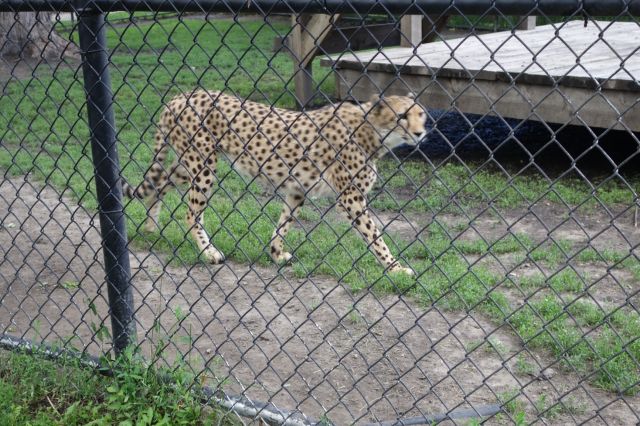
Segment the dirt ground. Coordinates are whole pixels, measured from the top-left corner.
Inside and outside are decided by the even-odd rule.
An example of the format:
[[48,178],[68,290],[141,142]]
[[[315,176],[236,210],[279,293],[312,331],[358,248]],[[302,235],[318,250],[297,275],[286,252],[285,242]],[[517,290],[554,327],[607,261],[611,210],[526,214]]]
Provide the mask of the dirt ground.
[[[225,380],[224,389],[317,419],[326,418],[338,425],[382,421],[494,404],[501,394],[520,388],[527,412],[533,420],[541,394],[550,402],[560,399],[569,407],[544,423],[563,424],[587,421],[594,424],[630,424],[638,422],[639,397],[623,397],[594,388],[541,353],[523,352],[538,370],[524,375],[515,373],[516,357],[524,348],[507,326],[497,326],[481,316],[422,307],[402,297],[364,292],[354,294],[332,279],[317,277],[296,280],[286,270],[227,262],[221,266],[178,266],[152,252],[134,251],[131,255],[138,337],[147,350],[167,340],[166,357],[169,363],[175,357],[185,358],[195,370]],[[97,340],[93,331],[101,322],[108,323],[97,217],[47,187],[42,187],[23,177],[0,182],[0,332],[50,342],[73,338],[72,345],[96,355],[110,346]],[[500,341],[504,351],[476,350],[469,353],[470,348],[485,340]],[[498,226],[475,227],[485,238]],[[489,423],[510,423],[505,416]],[[392,227],[410,226],[395,220]],[[583,222],[587,233],[596,228]],[[557,217],[553,211],[546,211],[547,217]],[[95,304],[97,315],[88,306]]]

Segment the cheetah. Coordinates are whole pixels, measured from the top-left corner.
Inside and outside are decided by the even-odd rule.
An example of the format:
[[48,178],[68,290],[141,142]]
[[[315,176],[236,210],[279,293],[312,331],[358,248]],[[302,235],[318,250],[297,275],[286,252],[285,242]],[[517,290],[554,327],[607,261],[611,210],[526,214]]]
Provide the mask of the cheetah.
[[[189,183],[187,221],[192,235],[205,258],[215,264],[223,262],[225,257],[211,242],[204,228],[203,215],[214,182],[218,155],[222,152],[236,170],[245,175],[257,178],[283,196],[284,206],[270,244],[270,255],[277,264],[289,262],[293,256],[284,249],[284,238],[307,196],[333,194],[337,199],[337,207],[349,219],[387,271],[414,274],[412,269],[401,266],[391,253],[367,208],[366,194],[372,189],[377,176],[375,161],[390,150],[403,143],[416,145],[425,135],[426,111],[412,96],[373,97],[369,102],[359,104],[343,103],[305,112],[281,109],[218,92],[201,90],[176,96],[162,112],[155,138],[155,156],[142,182],[136,188],[123,181],[123,192],[127,197],[146,200],[148,215],[145,230],[152,231],[157,228],[162,198],[172,186]],[[164,164],[171,146],[177,157],[167,169]]]

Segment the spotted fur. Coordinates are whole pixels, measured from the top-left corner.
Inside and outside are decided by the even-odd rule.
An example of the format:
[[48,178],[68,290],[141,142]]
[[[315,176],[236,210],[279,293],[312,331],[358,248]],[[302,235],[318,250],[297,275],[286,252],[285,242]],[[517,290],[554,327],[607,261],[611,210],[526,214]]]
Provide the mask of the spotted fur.
[[[271,256],[275,262],[287,262],[293,256],[284,250],[283,240],[306,197],[311,194],[334,194],[338,200],[337,204],[364,238],[378,259],[388,270],[412,273],[411,269],[401,267],[388,248],[367,209],[366,195],[371,189],[377,177],[375,160],[400,143],[414,144],[425,135],[425,110],[411,97],[391,96],[356,105],[346,103],[303,113],[280,109],[216,92],[199,90],[175,97],[167,106],[160,117],[156,136],[155,157],[142,183],[134,188],[123,182],[124,194],[131,198],[145,199],[148,207],[148,219],[145,226],[148,230],[156,230],[162,197],[174,184],[189,183],[187,221],[200,250],[211,263],[221,263],[224,255],[212,245],[203,225],[203,210],[206,206],[215,177],[217,157],[221,151],[237,170],[246,175],[256,177],[283,195],[284,207],[270,245]],[[176,151],[176,160],[167,168],[164,164],[170,148]]]

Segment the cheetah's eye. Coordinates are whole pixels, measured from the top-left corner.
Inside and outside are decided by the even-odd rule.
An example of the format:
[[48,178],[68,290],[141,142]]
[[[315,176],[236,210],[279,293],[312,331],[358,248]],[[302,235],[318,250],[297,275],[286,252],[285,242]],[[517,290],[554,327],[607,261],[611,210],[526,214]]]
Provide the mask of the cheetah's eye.
[[407,114],[405,113],[401,113],[403,114],[398,114],[398,120],[406,120],[407,118]]

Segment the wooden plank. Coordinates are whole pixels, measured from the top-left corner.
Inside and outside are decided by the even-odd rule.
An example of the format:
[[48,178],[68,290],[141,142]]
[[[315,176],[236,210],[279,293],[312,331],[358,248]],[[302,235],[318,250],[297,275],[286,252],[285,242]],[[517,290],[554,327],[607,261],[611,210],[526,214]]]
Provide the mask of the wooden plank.
[[[410,61],[401,64],[396,62],[391,66],[385,66],[391,62],[385,59],[387,52],[386,48],[380,56],[371,60],[367,67],[370,70],[382,70],[393,71],[399,69],[409,72],[430,75],[434,70],[441,73],[445,67],[449,71],[454,70],[455,74],[465,73],[470,76],[475,74],[475,78],[495,79],[495,73],[503,71],[504,65],[497,63],[497,58],[504,57],[527,64],[531,62],[531,54],[526,58],[518,58],[517,53],[524,51],[523,43],[517,39],[505,40],[503,35],[503,39],[493,38],[488,45],[476,37],[466,40],[466,43],[461,43],[456,46],[442,46],[420,56],[414,55]],[[428,69],[425,64],[429,65],[433,70]],[[493,51],[494,59],[490,58]],[[439,42],[432,45],[442,44]]]
[[[438,78],[437,84],[428,76],[407,75],[400,81],[390,74],[381,72],[370,72],[363,76],[358,70],[342,69],[336,79],[338,95],[342,99],[348,99],[348,93],[360,101],[365,101],[381,87],[385,87],[385,94],[406,94],[409,89],[420,94],[419,100],[428,108],[449,109],[454,108],[467,113],[485,114],[489,113],[519,119],[530,119],[562,124],[568,123],[606,128],[640,130],[640,105],[637,101],[637,93],[627,91],[609,90],[601,93],[605,96],[595,96],[593,91],[570,87],[564,87],[561,92],[544,86],[520,84],[516,87],[497,81],[480,80],[472,83],[454,78]],[[353,86],[349,82],[356,82]]]
[[[563,76],[567,74],[576,77],[582,76],[607,77],[618,67],[619,62],[609,47],[605,47],[603,43],[599,43],[580,53],[580,58],[576,57],[572,51],[564,45],[546,48],[535,53],[536,59],[531,53],[510,60],[497,58],[496,62],[502,67],[504,72],[512,74],[516,73],[537,74],[556,76]],[[636,48],[631,44],[624,46],[617,45],[615,50],[620,54],[625,55],[630,53]]]
[[[536,46],[545,46],[543,45],[556,37],[556,31],[558,37],[571,39],[576,43],[580,43],[587,44],[584,39],[585,35],[589,35],[594,39],[603,31],[595,26],[597,22],[585,29],[581,21],[571,21],[562,25],[554,24],[537,27],[535,30],[525,31],[508,31],[479,35],[470,36],[445,41],[440,43],[453,44],[450,50],[463,48],[471,39],[485,44],[493,50],[498,47],[507,40],[511,39],[516,40],[520,39],[525,44]],[[638,29],[638,25],[634,23],[619,23],[618,25],[605,29],[603,35],[610,38],[622,34]],[[428,47],[424,46],[425,50],[418,50],[417,54],[427,53],[432,50]]]
[[[494,70],[501,70],[518,62],[531,63],[533,55],[550,55],[554,49],[562,51],[561,55],[570,55],[559,58],[565,62],[569,60],[573,61],[574,56],[566,45],[571,45],[576,52],[582,53],[593,41],[597,40],[597,33],[586,34],[582,32],[576,32],[572,31],[559,34],[562,39],[553,36],[532,38],[524,36],[518,38],[505,38],[501,40],[492,40],[487,43],[483,40],[470,40],[455,51],[455,59],[468,69],[479,69],[488,62],[495,62]],[[421,57],[414,57],[410,64],[421,62]],[[427,54],[425,58],[430,64],[432,59],[437,62],[438,58],[432,58]],[[554,63],[559,59],[553,58]]]
[[[542,120],[556,123],[587,124],[594,127],[640,130],[640,104],[638,96],[640,89],[640,27],[635,23],[623,23],[595,22],[584,28],[581,21],[560,25],[548,25],[524,32],[506,32],[433,43],[415,49],[385,49],[381,52],[356,52],[350,61],[340,61],[335,83],[341,99],[351,95],[363,101],[383,86],[388,94],[402,94],[410,90],[421,94],[420,100],[432,108],[454,108],[465,112],[483,114],[492,113],[514,118]],[[366,58],[368,62],[358,62]]]
[[640,52],[637,51],[635,55],[634,57],[633,55],[633,60],[629,60],[625,62],[624,68],[633,75],[636,76],[640,75]]
[[[380,61],[406,62],[419,56],[438,53],[442,53],[450,56],[452,51],[458,51],[471,42],[477,43],[474,49],[480,48],[487,50],[484,43],[490,48],[499,46],[507,38],[506,33],[511,37],[511,32],[504,32],[500,33],[492,33],[479,36],[474,34],[461,38],[448,40],[421,45],[417,50],[415,56],[412,50],[401,47],[368,52],[356,52],[350,55],[341,55],[336,65],[338,66],[349,61],[363,62],[363,63]],[[527,36],[532,38],[537,35],[550,32],[549,26],[542,26],[527,32]],[[566,23],[565,28],[575,27],[581,25],[578,21]],[[514,32],[521,38],[522,32]],[[478,50],[472,50],[475,55]],[[329,61],[324,61],[327,66]]]
[[[338,67],[398,73],[433,75],[466,78],[509,81],[515,77],[522,81],[527,81],[527,74],[533,76],[529,81],[541,84],[555,84],[554,78],[577,87],[593,87],[603,80],[608,88],[623,87],[634,90],[638,74],[617,72],[620,61],[611,49],[622,55],[631,55],[640,43],[640,29],[636,23],[618,23],[614,25],[604,22],[596,22],[585,29],[578,20],[561,26],[553,25],[542,26],[528,32],[516,32],[517,39],[509,32],[496,33],[477,37],[469,37],[448,42],[436,42],[418,49],[420,55],[406,54],[411,49],[385,49],[381,52],[368,52],[365,57],[358,52],[350,58],[346,55],[337,63]],[[580,56],[580,65],[576,67],[576,54]],[[611,78],[614,71],[619,78]]]
[[[339,59],[344,62],[351,60],[359,60],[362,62],[368,62],[374,59],[378,55],[383,53],[384,57],[391,59],[400,59],[404,57],[414,57],[413,50],[401,47],[387,48],[382,52],[375,50],[368,52],[357,52],[347,55],[340,55]],[[480,36],[472,35],[463,38],[453,39],[425,44],[420,45],[417,49],[416,53],[420,55],[425,53],[437,51],[448,52],[457,48],[457,44],[462,44],[468,38],[476,38]],[[490,41],[494,38],[499,39],[505,36],[498,33],[491,33],[482,36],[484,40]],[[328,64],[328,60],[334,59],[338,59],[337,55],[324,60]],[[541,29],[533,31],[545,31]]]
[[[417,62],[424,55],[430,56],[439,53],[446,59],[451,58],[453,52],[456,59],[481,57],[480,52],[489,55],[493,52],[505,56],[510,56],[515,52],[527,52],[523,45],[528,45],[534,52],[542,48],[555,37],[555,30],[553,26],[543,26],[529,32],[516,32],[517,39],[509,32],[496,33],[479,36],[474,36],[434,43],[418,48],[416,56],[411,50],[401,48],[393,49],[386,49],[382,52],[367,52],[362,54],[358,53],[351,58],[347,56],[341,58],[343,62],[353,59],[372,63],[392,61],[404,65],[407,60]],[[559,29],[559,36],[575,45],[579,42],[586,47],[585,33],[581,31],[577,32],[570,31],[578,28],[582,29],[582,24],[578,21],[569,23]],[[589,32],[593,39],[597,38],[599,31],[593,27]],[[506,42],[511,44],[514,48],[505,47]],[[609,36],[611,29],[604,35]],[[622,33],[628,29],[620,29]]]
[[557,77],[564,77],[596,81],[610,80],[616,75],[615,80],[621,80],[632,81],[637,80],[640,73],[622,73],[618,74],[621,68],[621,61],[618,55],[628,59],[625,62],[625,68],[637,62],[640,58],[635,54],[639,41],[622,46],[619,45],[615,47],[617,55],[613,53],[611,48],[601,43],[593,46],[578,59],[571,61],[564,61],[556,55],[552,57],[541,57],[539,61],[542,65],[525,69],[520,72],[531,75],[549,75]]
[[[470,34],[464,37],[453,39],[445,40],[427,45],[420,46],[416,53],[420,55],[432,52],[436,49],[438,51],[449,52],[457,50],[464,47],[470,40],[475,40],[480,43],[490,46],[497,46],[513,34],[520,37],[524,37],[525,32],[521,31],[506,31],[479,35],[475,34]],[[549,32],[549,28],[539,27],[534,30],[526,32],[527,37],[533,38],[541,34]],[[399,49],[397,55],[391,55],[395,58],[401,60],[402,56],[411,57],[413,52]],[[566,25],[573,28],[579,24],[571,22]]]

